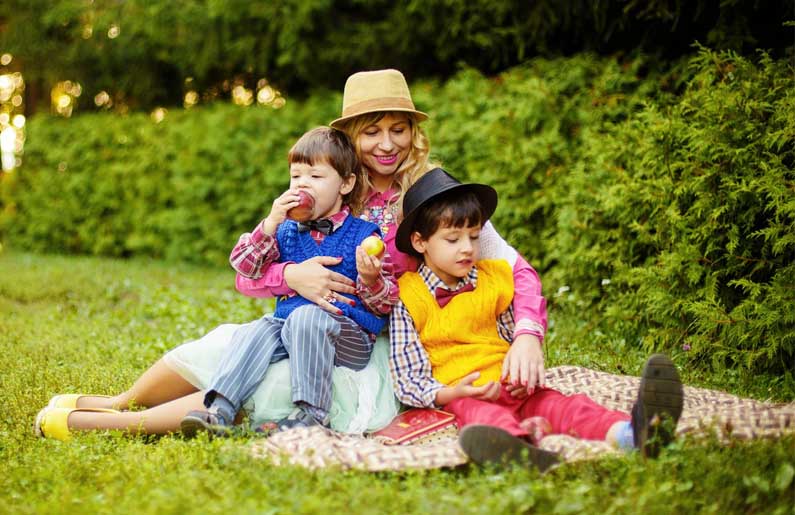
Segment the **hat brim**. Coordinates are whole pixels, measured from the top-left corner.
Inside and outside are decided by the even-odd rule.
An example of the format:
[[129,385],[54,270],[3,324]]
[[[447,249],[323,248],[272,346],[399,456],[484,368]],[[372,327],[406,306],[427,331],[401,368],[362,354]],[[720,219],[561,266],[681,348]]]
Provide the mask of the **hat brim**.
[[490,219],[496,210],[498,200],[498,196],[496,190],[488,185],[472,183],[467,184],[459,184],[449,187],[437,192],[432,196],[424,200],[418,205],[413,208],[409,213],[404,213],[404,217],[398,227],[395,240],[396,248],[402,252],[410,255],[413,250],[411,239],[412,229],[416,218],[421,208],[442,194],[450,192],[458,192],[461,194],[467,191],[473,192],[477,197],[481,205],[483,217],[482,222],[483,224]]
[[396,108],[380,107],[367,110],[363,110],[363,111],[336,119],[329,124],[332,128],[341,129],[341,125],[345,122],[354,118],[367,114],[383,112],[401,112],[410,113],[414,115],[419,123],[428,119],[429,115],[423,112],[413,109],[402,108],[394,107]]

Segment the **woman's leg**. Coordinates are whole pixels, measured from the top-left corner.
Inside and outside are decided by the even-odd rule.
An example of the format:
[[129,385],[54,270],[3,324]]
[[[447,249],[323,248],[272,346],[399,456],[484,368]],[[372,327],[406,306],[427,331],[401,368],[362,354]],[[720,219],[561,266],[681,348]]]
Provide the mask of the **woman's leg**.
[[126,410],[133,406],[154,407],[183,397],[196,392],[198,389],[169,367],[162,358],[138,378],[129,390],[113,397],[105,397],[83,396],[78,399],[77,408],[105,408]]
[[133,434],[163,434],[179,431],[182,418],[190,411],[203,408],[204,393],[194,389],[194,393],[165,402],[143,411],[132,411],[115,413],[101,412],[77,411],[70,414],[68,418],[68,424],[70,431],[76,431],[114,429],[123,430]]

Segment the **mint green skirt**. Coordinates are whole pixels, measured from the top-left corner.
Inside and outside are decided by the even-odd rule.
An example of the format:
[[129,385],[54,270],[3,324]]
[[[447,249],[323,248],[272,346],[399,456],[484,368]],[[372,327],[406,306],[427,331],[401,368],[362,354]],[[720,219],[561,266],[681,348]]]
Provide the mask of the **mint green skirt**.
[[[335,367],[333,375],[333,396],[330,417],[331,428],[346,433],[360,433],[377,430],[387,425],[398,414],[399,404],[393,392],[388,363],[389,355],[389,338],[382,335],[377,338],[370,362],[363,370],[356,371],[343,367]],[[200,339],[185,343],[168,352],[164,358],[167,365],[200,390],[207,388],[226,348],[230,344],[234,331],[240,326],[236,324],[225,324],[216,328]],[[289,362],[284,360],[270,365],[265,378],[254,393],[244,404],[252,424],[256,426],[267,421],[277,421],[287,416],[292,410]]]

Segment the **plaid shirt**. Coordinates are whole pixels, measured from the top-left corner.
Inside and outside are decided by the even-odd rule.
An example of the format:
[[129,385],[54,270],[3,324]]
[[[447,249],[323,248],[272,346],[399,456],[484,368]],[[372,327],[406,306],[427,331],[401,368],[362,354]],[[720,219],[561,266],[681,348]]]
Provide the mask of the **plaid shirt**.
[[[393,308],[390,319],[390,367],[393,379],[394,389],[399,400],[405,404],[417,407],[434,407],[437,391],[446,386],[433,378],[430,360],[422,344],[410,313],[403,302],[399,301]],[[513,340],[514,326],[513,308],[511,307],[499,315],[496,323],[499,336],[510,344]],[[437,287],[449,289],[439,277],[428,267],[422,264],[417,271],[430,293],[434,294]],[[477,288],[477,268],[473,266],[468,275],[460,280],[452,291],[456,291],[468,284],[472,284],[473,288]]]
[[[252,279],[258,279],[271,264],[278,262],[280,255],[276,238],[263,232],[261,222],[252,232],[241,235],[230,256],[230,264],[241,276]],[[364,305],[372,312],[378,315],[384,315],[389,313],[392,307],[398,300],[398,288],[393,271],[393,266],[389,256],[386,252],[381,259],[382,265],[382,271],[380,276],[373,285],[367,286],[357,277],[356,286],[357,294]],[[333,223],[333,230],[337,230],[350,214],[349,206],[343,206],[342,210],[328,218]],[[324,240],[325,236],[321,231],[311,230],[310,234],[314,241],[319,244]]]

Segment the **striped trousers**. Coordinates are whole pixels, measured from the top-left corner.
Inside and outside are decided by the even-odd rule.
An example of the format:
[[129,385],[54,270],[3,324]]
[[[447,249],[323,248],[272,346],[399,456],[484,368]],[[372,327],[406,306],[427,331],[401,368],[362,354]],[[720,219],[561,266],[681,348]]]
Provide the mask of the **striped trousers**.
[[269,365],[284,359],[289,359],[292,396],[293,402],[304,402],[326,411],[330,411],[332,395],[332,374],[334,366],[342,366],[356,370],[362,370],[369,361],[374,342],[362,328],[348,317],[332,314],[313,304],[302,306],[291,312],[287,319],[276,318],[270,315],[241,326],[234,334],[228,350],[219,364],[205,397],[205,404],[208,408],[218,393],[239,409],[264,378]]

